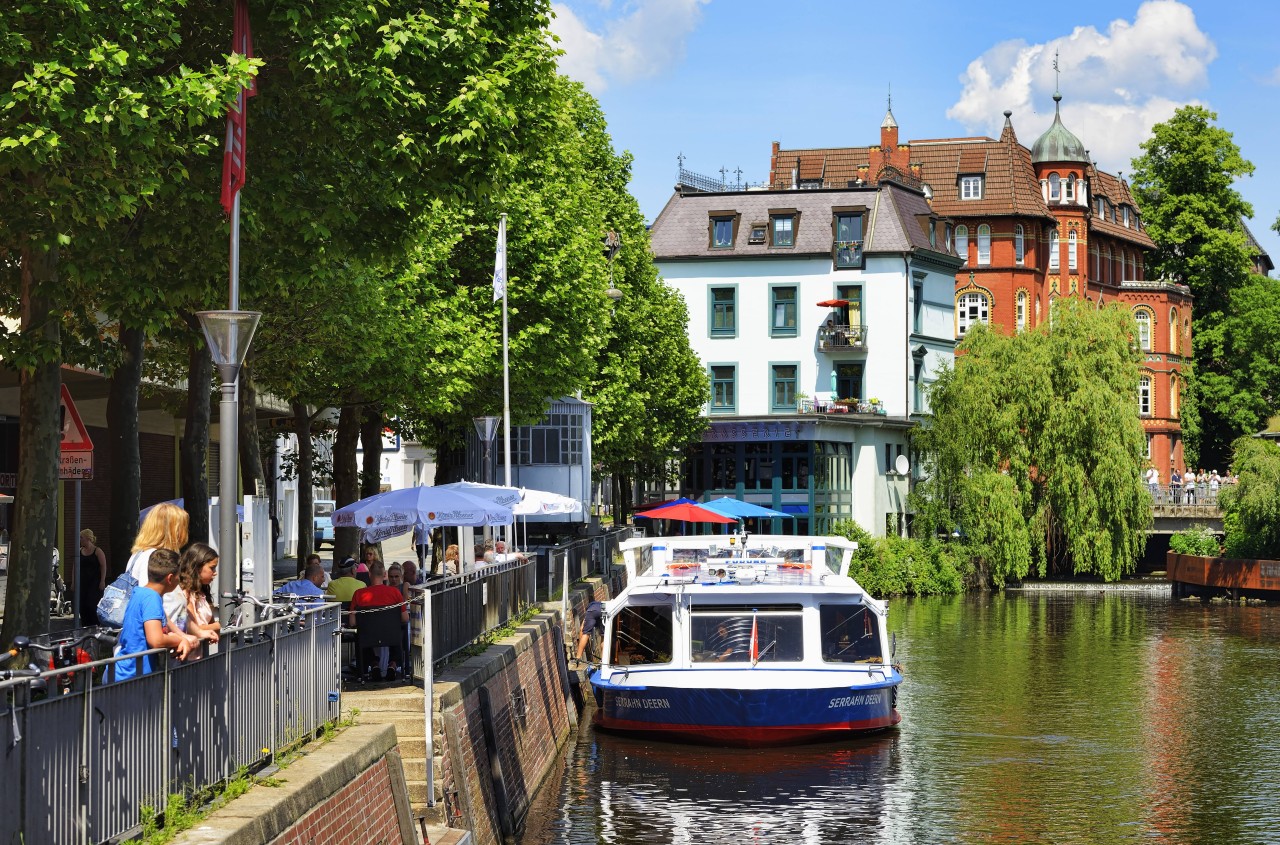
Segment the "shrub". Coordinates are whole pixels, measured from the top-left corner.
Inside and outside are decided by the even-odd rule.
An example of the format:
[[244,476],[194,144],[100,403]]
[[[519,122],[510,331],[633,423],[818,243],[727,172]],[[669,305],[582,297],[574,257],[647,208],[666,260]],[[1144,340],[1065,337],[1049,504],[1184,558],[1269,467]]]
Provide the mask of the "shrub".
[[897,537],[875,538],[853,521],[839,521],[834,527],[834,533],[859,543],[859,548],[851,561],[850,574],[873,597],[912,595],[955,594],[963,591],[964,579],[958,557],[951,546],[933,540],[907,539]]
[[1219,538],[1208,526],[1201,525],[1189,529],[1177,532],[1171,536],[1169,547],[1174,553],[1202,556],[1217,556],[1221,554],[1221,544]]
[[1233,445],[1233,472],[1238,476],[1238,484],[1224,486],[1219,494],[1223,510],[1226,552],[1229,557],[1280,559],[1280,445],[1259,438],[1241,437]]

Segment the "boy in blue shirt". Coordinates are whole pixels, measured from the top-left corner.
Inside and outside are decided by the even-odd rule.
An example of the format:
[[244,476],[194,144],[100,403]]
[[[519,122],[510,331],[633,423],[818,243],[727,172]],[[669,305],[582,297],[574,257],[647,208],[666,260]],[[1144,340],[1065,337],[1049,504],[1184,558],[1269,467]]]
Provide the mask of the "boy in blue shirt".
[[[173,649],[179,660],[184,659],[191,650],[198,647],[199,638],[183,633],[169,623],[164,610],[162,596],[177,588],[178,554],[169,549],[157,549],[152,553],[148,562],[148,583],[133,590],[126,608],[116,650],[116,655],[125,655],[165,647]],[[115,665],[115,680],[124,680],[153,671],[150,654],[141,658],[142,666],[140,673],[137,667],[138,659],[118,661]]]

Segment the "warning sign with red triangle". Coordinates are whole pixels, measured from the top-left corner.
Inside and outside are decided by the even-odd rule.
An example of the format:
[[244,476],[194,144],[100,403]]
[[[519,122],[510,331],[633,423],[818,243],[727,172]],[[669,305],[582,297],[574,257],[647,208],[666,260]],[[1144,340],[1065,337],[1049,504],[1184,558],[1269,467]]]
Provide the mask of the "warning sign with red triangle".
[[60,420],[61,430],[60,451],[65,452],[93,452],[93,446],[84,424],[80,416],[65,384],[61,388]]

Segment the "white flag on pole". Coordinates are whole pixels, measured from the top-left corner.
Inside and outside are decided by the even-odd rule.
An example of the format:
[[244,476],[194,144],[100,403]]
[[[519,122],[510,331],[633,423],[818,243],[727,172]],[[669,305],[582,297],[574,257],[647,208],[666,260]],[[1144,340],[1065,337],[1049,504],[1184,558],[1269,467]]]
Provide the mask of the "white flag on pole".
[[502,215],[500,219],[495,257],[495,266],[492,280],[494,295],[493,301],[497,302],[505,296],[506,292],[507,270],[506,243],[506,216]]

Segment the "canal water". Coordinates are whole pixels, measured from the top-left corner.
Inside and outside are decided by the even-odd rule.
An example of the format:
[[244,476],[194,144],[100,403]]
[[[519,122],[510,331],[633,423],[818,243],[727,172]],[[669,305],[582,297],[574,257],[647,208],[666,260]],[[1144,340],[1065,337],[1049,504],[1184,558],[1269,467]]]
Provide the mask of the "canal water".
[[584,725],[563,764],[536,797],[520,841],[524,845],[624,845],[639,843],[844,845],[848,843],[1280,843],[1280,607],[1247,607],[1174,602],[1166,594],[1083,591],[894,600],[889,614],[905,676],[898,703],[904,722],[891,732],[855,741],[768,750],[698,748],[608,735]]

